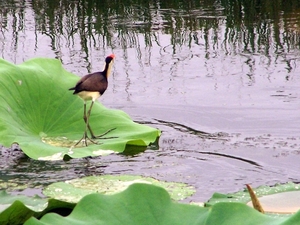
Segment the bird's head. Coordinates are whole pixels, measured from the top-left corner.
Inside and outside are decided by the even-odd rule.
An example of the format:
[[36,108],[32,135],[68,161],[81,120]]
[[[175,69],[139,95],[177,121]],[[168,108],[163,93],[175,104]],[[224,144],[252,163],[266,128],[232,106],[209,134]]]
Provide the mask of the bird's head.
[[108,56],[107,56],[105,60],[105,61],[106,77],[108,78],[110,76],[111,70],[115,56],[116,55],[112,54]]
[[113,63],[113,61],[115,57],[115,56],[116,55],[112,54],[108,56],[107,56],[105,60],[106,64],[110,64],[112,61]]

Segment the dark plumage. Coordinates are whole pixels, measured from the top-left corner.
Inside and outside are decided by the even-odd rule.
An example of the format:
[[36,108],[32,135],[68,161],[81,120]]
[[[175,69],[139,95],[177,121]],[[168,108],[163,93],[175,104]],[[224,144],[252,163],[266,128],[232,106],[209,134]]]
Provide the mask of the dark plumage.
[[90,91],[94,92],[98,91],[100,94],[101,95],[104,93],[108,86],[108,83],[107,78],[103,72],[96,72],[87,75],[81,78],[78,82],[75,87],[68,89],[70,90],[74,90],[73,94],[77,94],[83,91]]
[[86,75],[79,80],[75,86],[75,87],[70,88],[69,90],[74,90],[73,94],[77,94],[82,98],[85,100],[96,100],[91,97],[92,94],[88,93],[84,93],[80,94],[82,92],[99,92],[99,97],[104,93],[108,86],[108,77],[110,76],[112,64],[115,57],[114,54],[112,54],[105,58],[105,66],[103,71],[101,72],[97,72]]
[[[104,135],[109,132],[107,132],[99,136],[95,136],[89,124],[89,119],[92,107],[93,107],[94,101],[102,95],[106,90],[108,86],[108,77],[110,76],[111,70],[115,56],[116,55],[112,54],[108,56],[107,56],[105,60],[105,66],[103,71],[101,72],[97,72],[86,75],[79,80],[76,84],[75,87],[70,88],[69,90],[74,90],[73,94],[76,94],[84,100],[84,114],[83,118],[86,124],[86,128],[83,136],[75,145],[75,146],[79,144],[83,139],[84,142],[87,147],[87,143],[86,139],[88,139],[94,143],[91,139],[89,139],[87,134],[87,130],[89,130],[92,138],[102,137]],[[90,107],[87,113],[86,112],[86,101],[89,101],[87,100],[92,100],[91,106]]]

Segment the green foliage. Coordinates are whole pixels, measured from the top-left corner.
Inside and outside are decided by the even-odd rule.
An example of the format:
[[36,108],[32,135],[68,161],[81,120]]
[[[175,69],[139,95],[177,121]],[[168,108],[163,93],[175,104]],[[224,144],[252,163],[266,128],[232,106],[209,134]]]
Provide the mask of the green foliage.
[[[245,190],[239,192],[226,194],[216,193],[214,193],[210,200],[206,203],[206,206],[211,206],[217,203],[222,202],[237,202],[246,203],[251,201],[251,199],[247,189],[243,189]],[[285,184],[279,184],[271,187],[269,186],[261,186],[257,188],[254,189],[255,191],[256,196],[258,197],[276,194],[277,193],[281,193],[293,191],[299,191],[300,185],[290,182],[289,182]]]
[[56,214],[51,213],[45,216],[39,221],[32,218],[25,223],[26,225],[39,224],[93,224],[104,225],[113,224],[129,224],[133,225],[150,224],[161,224],[166,225],[170,224],[175,225],[175,224],[188,225],[197,224],[197,221],[203,221],[202,214],[207,211],[206,209],[196,206],[181,204],[172,202],[167,192],[163,189],[152,185],[142,184],[133,184],[126,190],[118,194],[112,195],[92,194],[85,197],[80,201],[69,216],[64,218]]
[[64,201],[77,203],[81,198],[91,193],[114,194],[122,191],[132,184],[137,183],[141,183],[152,184],[163,188],[167,190],[173,200],[182,200],[190,196],[195,193],[194,187],[181,183],[160,181],[150,177],[146,177],[130,175],[103,175],[101,176],[92,176],[86,177],[70,180],[63,182],[59,182],[51,184],[44,189],[43,194],[49,197],[60,200]]
[[20,65],[15,65],[0,59],[0,143],[7,147],[14,143],[18,143],[23,151],[30,157],[34,159],[47,160],[57,160],[66,157],[77,158],[89,156],[105,155],[114,152],[123,152],[127,145],[146,146],[155,141],[160,134],[158,130],[147,126],[133,122],[127,114],[119,110],[108,109],[98,102],[94,105],[91,116],[90,121],[91,126],[96,135],[101,134],[112,128],[117,128],[105,136],[113,136],[119,138],[100,140],[102,144],[100,145],[91,144],[87,147],[80,146],[75,148],[71,148],[74,143],[82,137],[85,126],[83,119],[83,101],[78,97],[73,95],[68,89],[73,86],[78,81],[78,77],[66,71],[58,60],[38,58],[27,61]]
[[76,206],[70,215],[65,217],[52,213],[47,214],[42,217],[40,221],[34,218],[28,220],[24,225],[46,225],[59,224],[63,225],[68,224],[76,225],[83,224],[89,225],[93,224],[102,225],[121,225],[125,224],[138,225],[151,225],[155,224],[160,225],[217,225],[230,225],[234,224],[253,225],[281,225],[295,225],[299,223],[300,213],[294,215],[286,218],[275,218],[260,213],[242,203],[218,203],[210,208],[205,208],[197,206],[173,202],[167,192],[160,187],[146,184],[133,184],[123,192],[113,195],[91,194],[84,197]]
[[70,210],[74,208],[75,204],[74,204],[53,199],[47,200],[49,199],[43,199],[39,197],[30,197],[18,195],[14,196],[6,193],[5,191],[0,191],[0,225],[6,225],[22,224],[28,219],[32,216],[39,217],[45,213],[53,209],[62,208]]
[[[204,207],[174,202],[170,197],[167,191],[160,187],[154,185],[138,183],[134,183],[125,190],[119,193],[111,195],[107,195],[96,193],[87,195],[81,199],[75,207],[69,203],[52,199],[47,200],[38,198],[30,198],[22,196],[15,196],[9,195],[4,192],[0,192],[0,223],[13,225],[25,223],[25,225],[47,225],[58,224],[63,225],[67,224],[78,225],[84,224],[89,225],[93,224],[118,225],[128,224],[135,225],[145,225],[149,224],[166,225],[170,224],[175,225],[230,225],[234,224],[253,225],[295,225],[299,224],[300,216],[300,211],[295,214],[283,217],[278,217],[262,214],[242,203],[232,202],[219,202],[210,207]],[[69,215],[63,215],[57,214],[63,211],[74,209]]]

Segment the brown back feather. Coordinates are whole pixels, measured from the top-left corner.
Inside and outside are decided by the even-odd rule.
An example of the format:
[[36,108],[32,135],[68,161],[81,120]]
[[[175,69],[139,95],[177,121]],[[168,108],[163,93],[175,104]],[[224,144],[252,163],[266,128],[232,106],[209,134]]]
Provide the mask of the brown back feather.
[[74,90],[74,93],[72,94],[76,94],[82,91],[90,91],[92,92],[97,91],[102,95],[105,91],[107,89],[108,83],[107,79],[103,74],[102,72],[94,72],[96,73],[89,74],[81,78],[77,83],[75,87],[68,89],[70,90]]

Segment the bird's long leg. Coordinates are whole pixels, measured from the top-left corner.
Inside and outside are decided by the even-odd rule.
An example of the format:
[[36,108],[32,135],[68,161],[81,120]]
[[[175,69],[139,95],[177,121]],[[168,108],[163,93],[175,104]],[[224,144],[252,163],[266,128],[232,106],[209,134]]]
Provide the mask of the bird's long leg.
[[[116,129],[117,128],[114,128],[110,129],[103,133],[104,134],[98,135],[96,136],[92,130],[89,124],[88,120],[90,116],[92,107],[94,102],[95,101],[92,101],[91,106],[88,112],[88,116],[85,115],[84,118],[86,119],[84,119],[86,123],[87,127],[88,128],[91,135],[91,138],[94,139],[103,139],[118,138],[116,137],[103,137],[103,136],[112,131]],[[86,105],[84,110],[85,111],[86,109]]]
[[110,132],[116,129],[117,128],[113,128],[108,130],[100,135],[98,135],[96,136],[92,130],[89,124],[87,124],[87,126],[90,132],[92,140],[93,139],[105,139],[118,138],[116,137],[102,137],[104,136]]
[[83,118],[85,122],[86,125],[87,122],[86,109],[86,101],[84,101],[84,113]]
[[87,139],[93,143],[95,144],[99,144],[95,142],[89,138],[87,134],[87,130],[89,129],[89,118],[90,114],[94,101],[92,101],[91,105],[88,111],[88,114],[86,114],[86,102],[84,102],[84,113],[83,118],[85,122],[85,130],[83,136],[74,146],[78,145],[79,143],[83,141],[86,147],[88,145],[87,143]]

